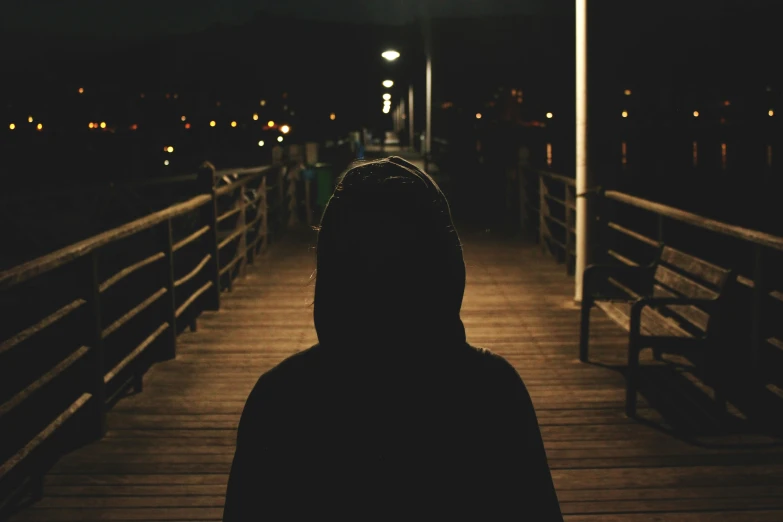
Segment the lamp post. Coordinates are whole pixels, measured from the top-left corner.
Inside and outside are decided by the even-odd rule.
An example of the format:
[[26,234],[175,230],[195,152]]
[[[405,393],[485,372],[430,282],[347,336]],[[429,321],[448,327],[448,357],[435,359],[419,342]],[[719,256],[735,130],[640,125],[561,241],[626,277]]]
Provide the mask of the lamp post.
[[[432,72],[431,55],[430,36],[428,30],[425,35],[426,59],[425,82],[425,141],[422,153],[425,159],[425,166],[431,153],[432,123]],[[408,90],[408,123],[409,145],[412,151],[414,149],[414,101],[413,84],[410,82]],[[382,57],[391,62],[400,58],[400,53],[394,50],[387,50],[382,53]]]
[[588,166],[587,131],[587,25],[587,0],[576,0],[576,136],[576,250],[575,273],[575,300],[581,303],[583,290],[582,285],[583,273],[589,262],[588,258],[590,253],[589,235],[593,225],[592,220],[594,203],[589,199],[588,192],[592,187]]

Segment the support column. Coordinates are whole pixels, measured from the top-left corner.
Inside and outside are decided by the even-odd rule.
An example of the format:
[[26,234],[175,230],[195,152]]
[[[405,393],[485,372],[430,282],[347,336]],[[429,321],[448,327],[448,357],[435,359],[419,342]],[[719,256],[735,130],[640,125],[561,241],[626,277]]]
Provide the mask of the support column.
[[414,141],[414,100],[413,85],[410,83],[408,91],[408,125],[409,147],[411,151],[415,150]]
[[592,188],[592,182],[588,168],[587,97],[587,0],[576,0],[576,179],[576,246],[575,275],[575,300],[580,303],[582,299],[582,278],[584,270],[589,263],[590,243],[590,230],[593,225],[593,208],[595,204],[587,194],[588,190]]

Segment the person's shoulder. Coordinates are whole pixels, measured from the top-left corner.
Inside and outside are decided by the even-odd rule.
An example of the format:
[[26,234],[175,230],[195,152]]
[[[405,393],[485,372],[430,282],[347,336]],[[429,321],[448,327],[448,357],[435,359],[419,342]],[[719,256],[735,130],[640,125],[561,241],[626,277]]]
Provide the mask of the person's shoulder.
[[309,348],[293,354],[288,357],[261,375],[258,379],[248,397],[245,409],[251,409],[263,403],[269,405],[277,398],[284,397],[291,397],[292,393],[301,388],[301,384],[310,382],[312,375],[322,365],[320,360],[323,356],[323,349],[317,344]]
[[512,364],[506,359],[500,355],[495,353],[489,349],[466,345],[468,350],[468,356],[471,360],[471,364],[481,369],[486,379],[490,379],[494,383],[504,388],[525,388],[524,384],[519,374]]

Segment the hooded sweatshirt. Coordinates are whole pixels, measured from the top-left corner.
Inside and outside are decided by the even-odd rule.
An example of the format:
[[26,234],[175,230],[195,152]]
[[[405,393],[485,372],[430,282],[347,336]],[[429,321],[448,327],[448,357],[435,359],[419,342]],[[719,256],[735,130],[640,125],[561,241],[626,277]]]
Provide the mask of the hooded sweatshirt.
[[460,312],[465,285],[465,269],[459,237],[453,225],[447,201],[432,177],[397,157],[360,164],[343,174],[324,212],[318,237],[314,319],[319,344],[292,356],[261,376],[247,401],[241,417],[224,510],[224,522],[266,520],[424,520],[445,519],[562,521],[533,405],[519,374],[503,358],[467,344]]

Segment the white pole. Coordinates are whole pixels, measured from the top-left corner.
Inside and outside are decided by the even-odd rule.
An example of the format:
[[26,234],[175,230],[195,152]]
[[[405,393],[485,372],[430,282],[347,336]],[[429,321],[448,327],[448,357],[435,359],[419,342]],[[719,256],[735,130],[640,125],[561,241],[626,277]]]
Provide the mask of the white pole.
[[589,252],[588,237],[590,225],[589,219],[590,213],[588,197],[584,195],[590,187],[588,177],[587,122],[587,0],[576,0],[576,189],[577,195],[583,195],[576,198],[576,250],[575,273],[575,300],[580,303],[582,299],[582,279],[584,270],[587,265],[587,257]]
[[428,157],[431,151],[432,129],[432,75],[431,54],[428,48],[428,52],[426,64],[426,112],[425,157]]
[[409,147],[412,152],[414,149],[414,108],[413,104],[414,100],[413,85],[410,83],[408,93],[408,113],[409,111],[408,120]]

